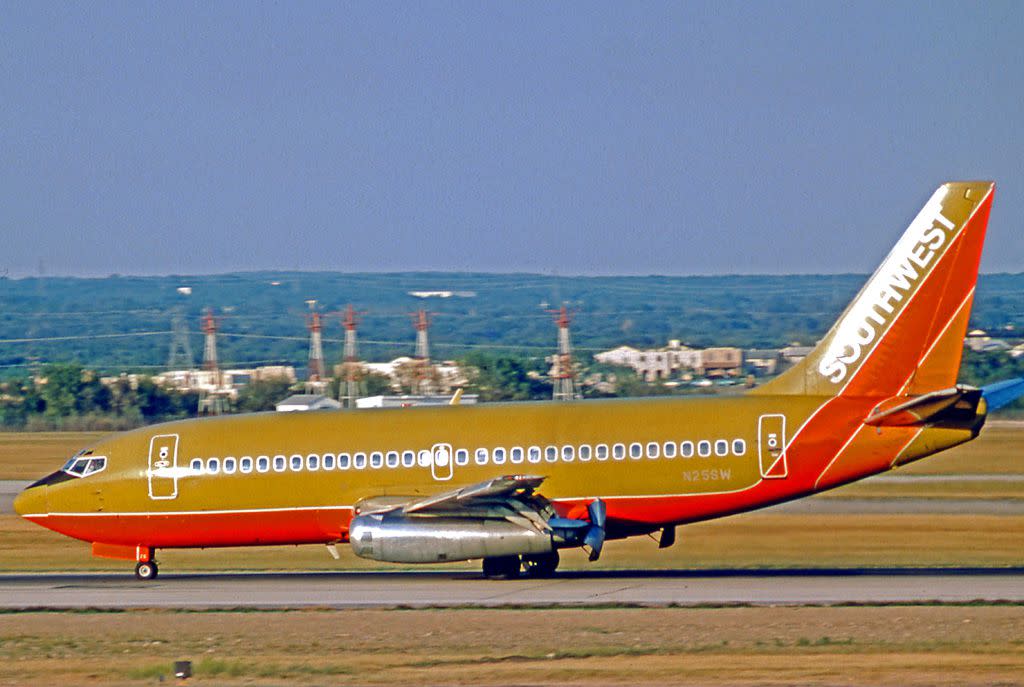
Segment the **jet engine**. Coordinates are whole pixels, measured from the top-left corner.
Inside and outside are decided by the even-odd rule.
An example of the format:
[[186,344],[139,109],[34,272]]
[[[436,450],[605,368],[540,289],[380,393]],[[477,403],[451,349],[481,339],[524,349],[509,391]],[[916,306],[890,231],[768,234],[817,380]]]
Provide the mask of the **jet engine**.
[[555,548],[551,534],[505,520],[492,518],[480,519],[449,517],[425,517],[405,516],[392,513],[372,513],[355,517],[351,522],[349,538],[354,553],[361,557],[379,561],[401,563],[435,563],[497,557],[549,553]]

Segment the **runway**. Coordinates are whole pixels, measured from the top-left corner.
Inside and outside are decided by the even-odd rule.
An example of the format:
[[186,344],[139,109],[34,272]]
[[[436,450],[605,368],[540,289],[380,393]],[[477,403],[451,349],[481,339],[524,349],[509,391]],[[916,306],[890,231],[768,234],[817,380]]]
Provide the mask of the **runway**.
[[129,574],[0,575],[0,609],[60,608],[77,609],[183,608],[194,609],[453,607],[513,607],[634,605],[641,606],[692,606],[730,604],[771,605],[799,605],[1003,602],[1024,603],[1024,567],[1012,568],[824,569],[761,571],[712,570],[708,571],[595,571],[562,573],[551,579],[487,580],[472,572],[374,573],[164,574],[153,582],[138,582]]

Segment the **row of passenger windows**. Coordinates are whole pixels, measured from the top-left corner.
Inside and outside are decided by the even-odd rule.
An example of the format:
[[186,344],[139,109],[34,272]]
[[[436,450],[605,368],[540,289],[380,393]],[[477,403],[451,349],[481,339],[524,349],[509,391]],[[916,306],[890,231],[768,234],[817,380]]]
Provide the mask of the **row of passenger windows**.
[[[721,439],[713,441],[656,442],[623,444],[572,445],[515,447],[479,448],[472,453],[472,462],[476,465],[501,465],[507,463],[548,463],[598,460],[623,460],[627,457],[638,460],[645,457],[650,459],[683,457],[742,456],[746,453],[746,442],[742,439],[727,440]],[[432,450],[406,451],[381,452],[331,453],[287,456],[283,455],[233,458],[192,458],[190,466],[193,471],[210,474],[224,474],[260,472],[310,471],[342,469],[387,468],[422,466],[428,468],[435,459]],[[465,466],[471,463],[471,455],[468,449],[461,448],[454,451],[454,465]]]

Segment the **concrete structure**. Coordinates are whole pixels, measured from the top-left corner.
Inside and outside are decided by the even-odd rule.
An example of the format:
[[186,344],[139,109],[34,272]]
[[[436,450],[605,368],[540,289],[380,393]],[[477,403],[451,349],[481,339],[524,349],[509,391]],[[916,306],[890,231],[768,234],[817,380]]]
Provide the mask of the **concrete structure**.
[[[440,406],[447,405],[451,402],[452,396],[442,395],[403,395],[389,396],[380,395],[356,399],[356,408],[387,408],[421,406]],[[458,405],[476,404],[478,400],[478,395],[462,395]]]
[[278,412],[290,412],[329,409],[337,409],[341,407],[341,403],[336,400],[330,398],[322,395],[306,394],[298,394],[289,397],[277,403],[275,407]]

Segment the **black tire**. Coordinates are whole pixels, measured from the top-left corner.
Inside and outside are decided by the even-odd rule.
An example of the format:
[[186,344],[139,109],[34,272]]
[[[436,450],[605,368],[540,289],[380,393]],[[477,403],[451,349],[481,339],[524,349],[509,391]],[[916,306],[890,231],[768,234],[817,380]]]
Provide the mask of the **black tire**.
[[552,551],[545,554],[539,554],[523,556],[522,565],[524,572],[527,576],[543,578],[553,576],[560,562],[560,558],[557,551]]
[[155,561],[138,562],[135,568],[135,575],[137,579],[147,581],[155,579],[158,574],[158,567]]
[[484,558],[482,566],[484,576],[489,579],[514,579],[518,577],[521,569],[521,562],[519,556],[503,556],[499,557]]

